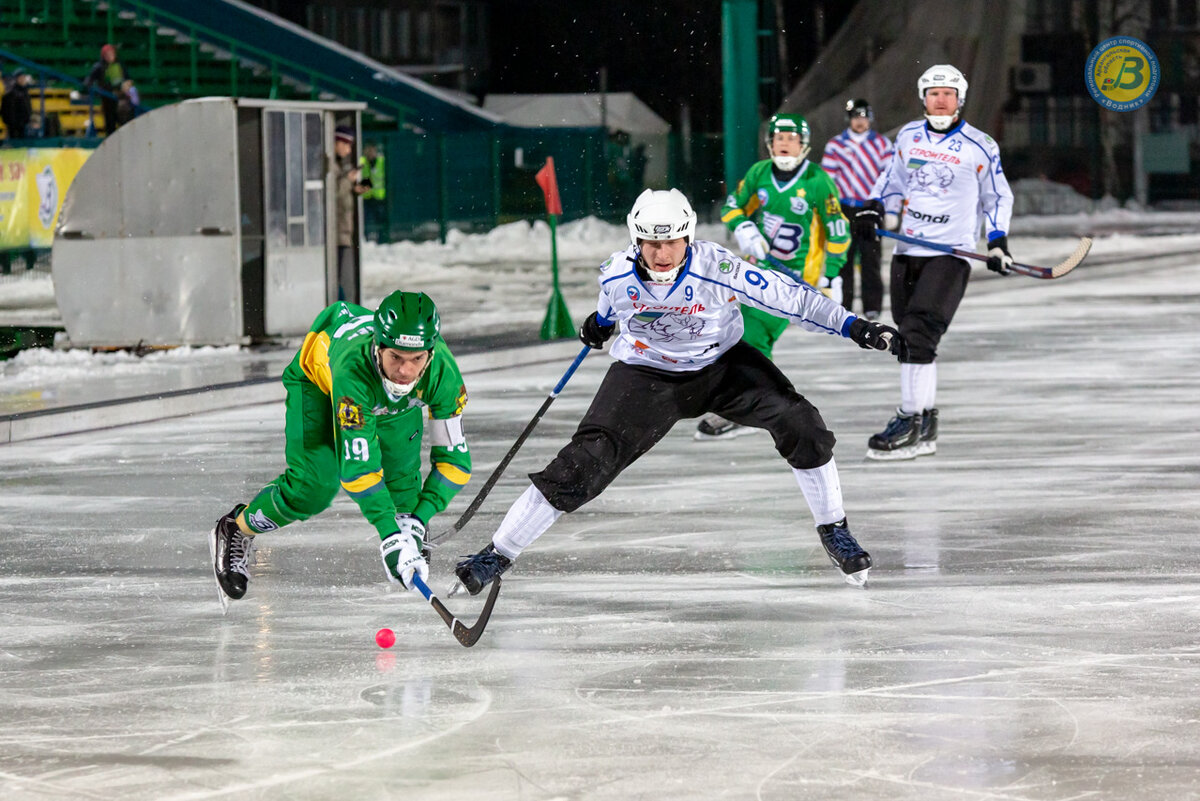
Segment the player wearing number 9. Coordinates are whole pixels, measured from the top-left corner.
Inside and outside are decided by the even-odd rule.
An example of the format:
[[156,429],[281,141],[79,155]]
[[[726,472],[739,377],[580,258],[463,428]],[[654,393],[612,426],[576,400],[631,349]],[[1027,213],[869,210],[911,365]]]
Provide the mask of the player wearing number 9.
[[[251,538],[315,515],[330,506],[340,487],[352,497],[383,543],[382,554],[388,578],[410,586],[412,573],[428,571],[419,555],[426,526],[468,481],[472,464],[461,421],[467,395],[458,365],[440,334],[440,318],[433,302],[426,294],[395,291],[374,311],[341,301],[320,312],[282,378],[286,391],[285,434],[286,470],[244,505],[240,504],[219,520],[213,534],[214,571],[222,591],[232,599],[245,594]],[[423,434],[428,433],[430,473],[421,480]]]
[[[678,421],[712,412],[743,425],[769,431],[776,450],[795,477],[827,554],[851,584],[865,584],[871,559],[849,532],[833,451],[835,440],[815,406],[804,398],[771,360],[743,340],[743,307],[751,306],[807,331],[846,338],[862,347],[902,354],[904,343],[893,328],[859,318],[816,290],[781,273],[760,269],[713,242],[695,239],[696,216],[686,196],[676,190],[644,191],[627,217],[631,241],[627,248],[613,254],[600,268],[598,304],[580,334],[587,344],[611,342],[610,354],[614,360],[572,438],[517,499],[486,547],[457,565],[456,574],[469,592],[476,594],[513,564],[521,552],[565,513],[573,512],[595,497],[673,429]],[[668,478],[639,470],[640,479],[650,484],[649,497],[661,505],[674,503]],[[806,542],[789,534],[800,508],[781,505],[778,530],[788,542]]]

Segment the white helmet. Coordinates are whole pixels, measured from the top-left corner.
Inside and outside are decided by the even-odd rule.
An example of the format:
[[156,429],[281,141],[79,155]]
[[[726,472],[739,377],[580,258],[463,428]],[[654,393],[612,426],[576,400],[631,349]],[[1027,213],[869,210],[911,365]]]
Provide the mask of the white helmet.
[[[682,238],[690,245],[694,238],[696,215],[685,195],[673,187],[670,191],[645,189],[639,196],[627,218],[627,224],[633,244],[637,247],[639,240],[664,241]],[[668,271],[656,272],[643,260],[652,281],[659,283],[673,283],[686,260],[686,256],[678,265]]]
[[940,87],[952,88],[956,89],[960,107],[965,103],[968,87],[968,83],[962,72],[951,65],[944,64],[932,66],[923,73],[918,80],[918,91],[919,99],[924,102],[926,91],[931,88]]
[[685,195],[676,188],[668,191],[647,189],[640,194],[627,217],[627,223],[632,242],[636,245],[639,239],[661,241],[683,238],[690,244],[694,237],[696,215]]
[[952,126],[965,102],[968,85],[966,78],[959,70],[951,65],[935,65],[925,71],[918,80],[918,91],[920,99],[924,104],[927,91],[932,88],[951,88],[956,91],[958,103],[955,113],[951,115],[932,115],[926,112],[925,116],[931,128],[936,131],[946,131]]

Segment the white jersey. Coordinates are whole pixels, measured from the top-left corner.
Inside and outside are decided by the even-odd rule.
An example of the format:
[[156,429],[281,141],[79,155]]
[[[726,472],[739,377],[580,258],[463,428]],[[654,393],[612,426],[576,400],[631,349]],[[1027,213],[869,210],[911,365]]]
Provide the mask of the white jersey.
[[[894,157],[875,183],[871,196],[881,200],[889,213],[903,213],[900,230],[903,234],[962,249],[975,250],[982,216],[990,239],[1007,234],[1012,214],[1013,195],[1001,166],[998,146],[990,136],[965,122],[960,122],[944,134],[931,131],[923,119],[906,124],[896,136]],[[895,252],[902,255],[929,256],[944,255],[939,251],[898,241]]]
[[649,366],[669,371],[693,371],[709,365],[740,340],[744,327],[739,304],[745,304],[790,321],[807,330],[845,336],[855,316],[811,287],[780,272],[758,268],[711,241],[696,241],[689,247],[686,262],[673,284],[644,283],[635,269],[637,252],[634,246],[613,254],[601,267],[600,290],[597,312],[600,323],[620,322],[620,331],[609,351],[612,357],[628,364]]

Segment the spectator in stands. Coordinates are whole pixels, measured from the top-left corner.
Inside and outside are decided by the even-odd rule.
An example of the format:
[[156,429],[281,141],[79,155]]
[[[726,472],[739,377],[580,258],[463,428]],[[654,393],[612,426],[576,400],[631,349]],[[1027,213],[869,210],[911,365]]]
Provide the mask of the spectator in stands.
[[112,135],[119,126],[118,115],[118,101],[117,97],[126,78],[126,74],[123,65],[119,62],[115,45],[106,44],[100,49],[101,57],[93,66],[84,81],[85,86],[103,90],[112,96],[102,95],[100,99],[106,134]]
[[359,303],[358,284],[354,248],[356,239],[357,197],[368,190],[359,183],[361,172],[354,157],[355,133],[354,128],[339,126],[335,131],[337,242],[339,299],[354,303]]
[[126,79],[121,85],[117,103],[117,118],[118,126],[126,124],[137,115],[137,107],[140,103],[140,97],[136,87],[131,79]]
[[364,148],[363,155],[359,162],[361,174],[358,184],[366,190],[362,194],[363,199],[366,237],[375,241],[385,243],[389,241],[386,205],[385,160],[379,153],[376,143],[367,143]]
[[3,121],[9,140],[24,139],[29,135],[28,127],[32,116],[32,107],[28,87],[32,77],[19,67],[15,72],[11,83],[0,99],[0,117]]

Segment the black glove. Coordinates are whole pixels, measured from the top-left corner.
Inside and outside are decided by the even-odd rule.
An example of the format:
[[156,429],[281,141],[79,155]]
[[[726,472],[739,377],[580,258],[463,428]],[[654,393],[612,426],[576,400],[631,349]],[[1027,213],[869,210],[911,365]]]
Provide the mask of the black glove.
[[606,341],[610,338],[615,329],[615,324],[602,325],[597,322],[598,312],[592,312],[585,320],[579,330],[578,335],[581,342],[593,349],[601,349]]
[[1003,276],[1011,275],[1013,259],[1008,250],[1007,237],[1003,235],[989,241],[987,268]]
[[878,200],[868,200],[856,212],[851,222],[851,233],[854,238],[865,241],[874,242],[878,240],[876,229],[883,226],[884,212],[884,205]]
[[851,324],[848,332],[849,338],[863,348],[889,351],[901,359],[905,358],[907,354],[907,344],[898,331],[891,326],[857,317]]

